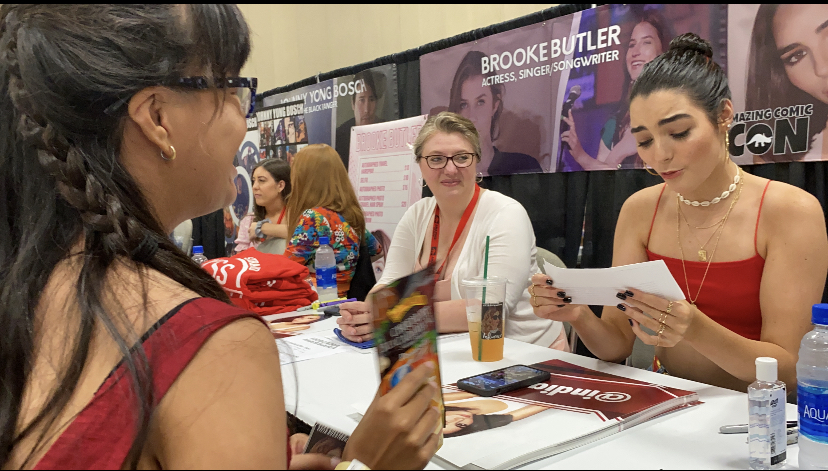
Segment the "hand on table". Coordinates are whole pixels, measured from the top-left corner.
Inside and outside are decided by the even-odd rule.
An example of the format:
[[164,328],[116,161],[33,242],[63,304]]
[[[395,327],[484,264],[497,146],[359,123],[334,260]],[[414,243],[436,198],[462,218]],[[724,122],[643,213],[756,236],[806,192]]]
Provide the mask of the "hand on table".
[[[634,289],[630,289],[617,295],[623,302],[617,307],[629,317],[632,323],[632,330],[645,344],[663,347],[672,347],[684,340],[696,317],[700,312],[696,307],[685,300],[673,301]],[[641,325],[657,333],[651,336],[642,330]]]
[[343,460],[357,459],[371,469],[422,469],[437,451],[439,435],[435,433],[441,418],[438,410],[430,405],[439,387],[429,380],[434,370],[434,364],[430,362],[418,367],[408,374],[388,393],[384,396],[377,395],[347,443],[343,456]]
[[542,274],[534,274],[531,279],[531,284],[528,289],[530,296],[530,303],[536,316],[552,320],[571,322],[577,318],[579,314],[576,305],[571,305],[572,299],[562,290],[554,287],[553,281],[549,276]]
[[360,343],[369,340],[373,337],[373,320],[369,304],[365,302],[348,302],[339,305],[340,317],[336,320],[344,337],[353,342]]

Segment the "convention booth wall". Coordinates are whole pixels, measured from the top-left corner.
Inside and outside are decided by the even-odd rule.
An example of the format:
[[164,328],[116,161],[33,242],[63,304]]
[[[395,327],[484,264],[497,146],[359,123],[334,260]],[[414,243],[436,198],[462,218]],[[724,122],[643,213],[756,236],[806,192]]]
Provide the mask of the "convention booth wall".
[[[827,154],[823,152],[822,134],[828,119],[828,106],[812,95],[794,87],[770,89],[787,67],[794,67],[796,50],[781,60],[774,45],[766,45],[775,12],[774,5],[612,5],[566,4],[364,63],[323,74],[258,94],[257,106],[266,107],[302,99],[303,93],[326,87],[343,90],[370,75],[383,95],[379,121],[410,117],[447,110],[458,111],[466,78],[483,76],[483,83],[470,88],[484,91],[500,105],[496,116],[487,116],[481,135],[495,153],[480,186],[511,196],[525,206],[534,227],[537,245],[557,254],[568,267],[596,268],[611,266],[615,225],[623,202],[638,190],[664,181],[647,173],[635,151],[624,153],[625,97],[636,65],[629,66],[632,46],[646,28],[652,26],[664,41],[652,47],[664,49],[674,35],[692,31],[713,43],[716,60],[728,73],[737,115],[730,133],[730,156],[747,172],[800,187],[815,196],[826,209]],[[310,143],[325,142],[338,148],[336,127],[351,126],[355,117],[348,97],[338,96],[339,102],[326,108],[338,110],[325,118],[321,112],[326,105],[305,108]],[[221,211],[195,220],[194,239],[210,258],[225,255],[224,216]],[[315,139],[310,110],[318,114],[325,132]],[[562,116],[578,129],[579,143],[565,138],[569,126]],[[498,156],[508,155],[521,165],[496,165]],[[599,164],[584,171],[584,155]],[[764,50],[774,51],[769,57],[762,56]]]

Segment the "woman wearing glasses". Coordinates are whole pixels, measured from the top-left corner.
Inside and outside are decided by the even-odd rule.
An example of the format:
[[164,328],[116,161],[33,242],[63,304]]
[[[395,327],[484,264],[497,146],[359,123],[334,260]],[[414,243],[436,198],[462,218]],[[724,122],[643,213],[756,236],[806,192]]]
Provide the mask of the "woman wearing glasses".
[[[568,351],[561,323],[538,318],[533,315],[526,286],[531,275],[539,272],[535,260],[536,248],[533,228],[525,210],[518,202],[497,192],[480,189],[476,182],[477,166],[480,160],[480,143],[478,133],[471,121],[455,113],[443,112],[428,119],[414,143],[414,151],[425,182],[435,196],[423,199],[407,210],[393,236],[382,278],[374,289],[433,264],[438,271],[438,281],[435,290],[435,308],[440,332],[462,332],[468,330],[464,302],[461,298],[460,283],[462,279],[483,275],[484,254],[487,235],[490,239],[488,259],[488,275],[509,279],[504,309],[509,315],[506,324],[506,337]],[[370,316],[367,304],[354,302],[341,305],[341,317],[338,321],[345,336],[356,343],[367,340],[371,335]]]
[[[236,79],[250,51],[248,27],[237,8],[230,5],[1,5],[0,10],[0,322],[3,328],[0,356],[2,391],[0,414],[0,468],[146,469],[195,468],[331,469],[335,463],[326,455],[294,454],[305,437],[288,437],[279,355],[271,333],[260,317],[233,306],[222,288],[166,236],[182,221],[229,206],[235,196],[233,160],[246,132],[255,81]],[[356,458],[374,469],[423,467],[437,448],[439,413],[428,406],[437,386],[427,384],[430,369],[421,365],[388,394],[376,400],[349,439],[342,458]]]

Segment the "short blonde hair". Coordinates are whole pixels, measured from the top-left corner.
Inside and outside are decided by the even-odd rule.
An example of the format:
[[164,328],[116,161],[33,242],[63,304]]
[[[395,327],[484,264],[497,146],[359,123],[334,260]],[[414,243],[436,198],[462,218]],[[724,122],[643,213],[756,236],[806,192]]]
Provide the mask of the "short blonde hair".
[[461,135],[471,144],[477,160],[479,163],[481,151],[479,135],[473,123],[468,119],[458,114],[451,112],[445,111],[429,117],[420,131],[414,143],[413,147],[414,153],[418,162],[423,157],[422,152],[425,142],[438,132],[452,134],[456,133]]

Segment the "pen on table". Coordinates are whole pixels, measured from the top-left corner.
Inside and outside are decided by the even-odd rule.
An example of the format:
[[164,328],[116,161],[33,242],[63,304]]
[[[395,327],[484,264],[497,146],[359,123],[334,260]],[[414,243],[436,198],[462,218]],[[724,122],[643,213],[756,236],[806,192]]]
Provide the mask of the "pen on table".
[[322,302],[316,301],[310,305],[297,309],[297,312],[306,310],[317,309],[321,307],[331,306],[341,304],[347,302],[357,301],[357,298],[338,298],[338,299],[326,302]]
[[[735,425],[729,425],[721,426],[718,433],[725,434],[729,434],[748,433],[748,424],[739,424]],[[792,421],[786,421],[786,428],[793,428],[798,427],[798,421],[794,420]]]

